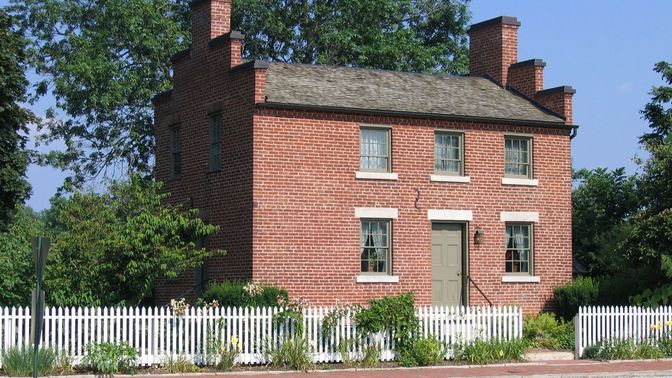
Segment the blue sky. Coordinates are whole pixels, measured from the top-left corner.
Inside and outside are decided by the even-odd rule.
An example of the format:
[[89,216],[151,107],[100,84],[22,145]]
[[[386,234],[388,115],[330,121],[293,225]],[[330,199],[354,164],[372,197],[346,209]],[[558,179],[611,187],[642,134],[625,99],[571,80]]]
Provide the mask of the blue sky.
[[[662,84],[660,76],[652,71],[653,64],[661,60],[672,61],[672,30],[669,26],[669,16],[672,12],[672,1],[664,0],[631,1],[609,0],[544,0],[473,0],[470,6],[474,23],[502,15],[517,17],[522,24],[519,30],[519,60],[542,58],[546,63],[544,84],[546,88],[562,85],[572,85],[577,91],[574,100],[574,122],[580,126],[577,138],[572,141],[573,167],[578,168],[593,168],[602,166],[610,168],[625,167],[633,174],[636,170],[632,157],[643,154],[637,143],[638,137],[648,129],[639,112],[649,99],[648,93],[652,86]],[[28,177],[33,187],[33,195],[27,203],[38,211],[49,206],[49,200],[66,175],[53,169],[33,166],[28,170]],[[32,109],[41,116],[51,100],[44,99]],[[0,6],[7,5],[8,0],[0,0]]]

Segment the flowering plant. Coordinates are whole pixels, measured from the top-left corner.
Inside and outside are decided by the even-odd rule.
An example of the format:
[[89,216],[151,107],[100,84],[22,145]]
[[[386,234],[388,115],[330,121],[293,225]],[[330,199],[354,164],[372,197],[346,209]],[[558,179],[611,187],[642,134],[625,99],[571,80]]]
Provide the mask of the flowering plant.
[[244,285],[243,290],[252,297],[255,297],[259,295],[262,295],[265,289],[261,286],[251,282]]
[[170,307],[173,312],[176,316],[184,316],[190,305],[187,303],[185,298],[180,298],[179,300],[173,299],[171,299],[170,303]]

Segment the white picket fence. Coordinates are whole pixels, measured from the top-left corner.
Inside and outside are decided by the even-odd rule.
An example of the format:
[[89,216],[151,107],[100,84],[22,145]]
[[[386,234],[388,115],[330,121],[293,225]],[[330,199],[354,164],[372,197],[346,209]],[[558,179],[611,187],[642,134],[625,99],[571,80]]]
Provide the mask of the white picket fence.
[[[86,353],[86,345],[104,342],[127,342],[139,352],[139,365],[146,366],[165,363],[169,358],[182,354],[197,363],[209,362],[207,343],[217,336],[227,345],[234,336],[240,341],[242,349],[236,362],[243,364],[265,363],[268,350],[278,346],[288,336],[295,332],[295,327],[288,321],[273,321],[274,317],[280,310],[275,308],[190,308],[179,317],[166,307],[121,308],[78,308],[46,307],[42,337],[42,346],[53,349],[57,354],[66,354],[73,359],[73,364],[79,364]],[[421,325],[420,333],[424,336],[433,336],[450,347],[461,342],[469,342],[477,338],[496,338],[508,340],[522,336],[522,309],[508,305],[508,307],[420,307],[416,309]],[[341,340],[358,338],[357,326],[349,316],[342,317],[329,335],[323,335],[322,326],[324,317],[332,310],[326,307],[304,308],[304,335],[311,345],[315,362],[340,362],[339,344]],[[9,348],[30,344],[30,309],[15,308],[0,308],[0,352]],[[392,337],[388,334],[366,335],[348,351],[354,355],[361,353],[363,346],[377,344],[381,351],[381,360],[390,360],[394,358]]]
[[670,333],[672,329],[668,322],[672,321],[672,306],[665,306],[655,309],[631,306],[627,307],[620,306],[616,307],[592,306],[588,307],[580,307],[578,313],[575,317],[575,358],[580,358],[587,347],[597,344],[602,340],[616,339],[625,340],[631,339],[637,343],[646,340],[655,340],[661,337],[665,332]]

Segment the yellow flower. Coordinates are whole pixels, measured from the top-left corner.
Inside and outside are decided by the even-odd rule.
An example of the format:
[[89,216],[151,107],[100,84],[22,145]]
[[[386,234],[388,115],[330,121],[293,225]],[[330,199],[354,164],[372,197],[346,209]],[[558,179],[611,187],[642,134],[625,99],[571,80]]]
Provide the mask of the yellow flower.
[[666,323],[667,326],[672,327],[672,320],[668,320]]
[[499,352],[499,356],[502,357],[503,357],[504,353],[501,349]]
[[237,348],[240,350],[242,350],[242,343],[240,342],[237,343]]
[[651,330],[656,330],[657,328],[657,324],[653,323],[655,324],[651,324],[650,327]]
[[235,346],[235,345],[239,344],[239,341],[237,337],[236,336],[232,336],[230,340],[231,344]]

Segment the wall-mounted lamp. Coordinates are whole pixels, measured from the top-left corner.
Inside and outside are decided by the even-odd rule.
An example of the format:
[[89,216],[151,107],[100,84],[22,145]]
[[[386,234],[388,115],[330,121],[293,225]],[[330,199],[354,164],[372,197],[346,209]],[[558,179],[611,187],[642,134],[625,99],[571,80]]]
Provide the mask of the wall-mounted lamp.
[[482,244],[484,236],[484,231],[483,229],[479,227],[480,228],[476,228],[475,232],[474,237],[475,244]]

